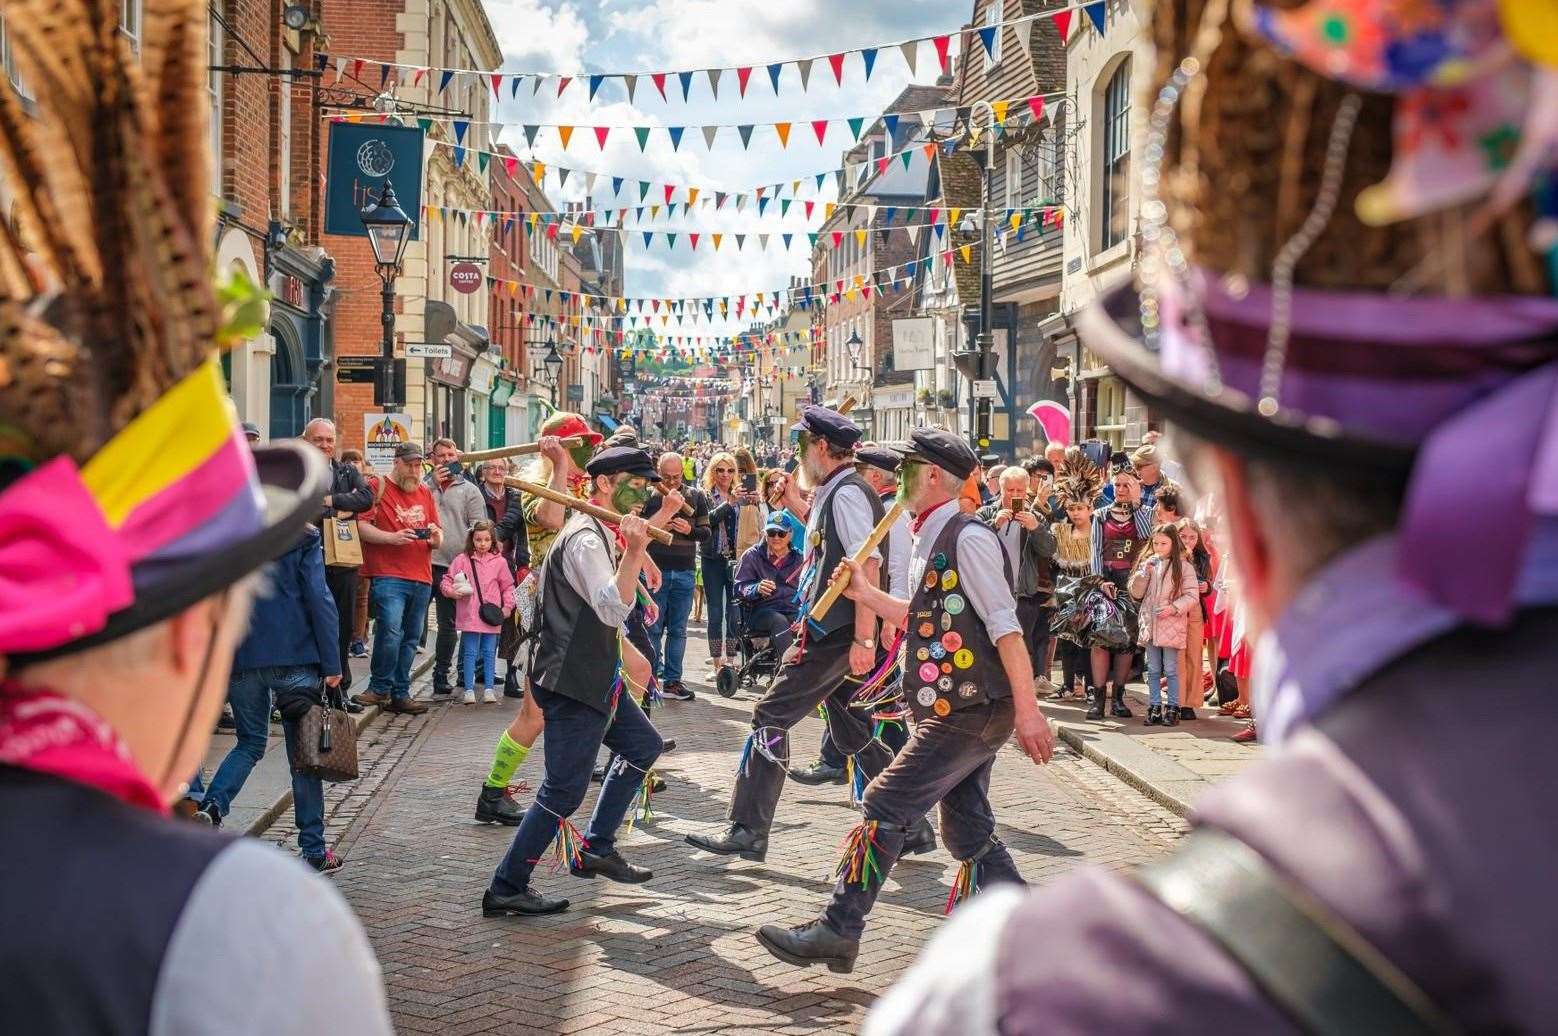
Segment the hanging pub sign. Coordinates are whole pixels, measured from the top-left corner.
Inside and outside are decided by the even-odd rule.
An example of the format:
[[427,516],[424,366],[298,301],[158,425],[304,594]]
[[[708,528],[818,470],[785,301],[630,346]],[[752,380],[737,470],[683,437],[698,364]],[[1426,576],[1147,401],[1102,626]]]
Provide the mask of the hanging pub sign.
[[377,202],[385,182],[392,183],[400,207],[412,220],[412,239],[418,238],[418,223],[422,209],[423,131],[419,128],[360,123],[332,122],[330,128],[326,190],[325,233],[366,237],[366,230],[361,220],[361,210]]
[[470,294],[476,292],[482,285],[485,275],[479,266],[471,262],[458,262],[451,267],[449,275],[451,286],[457,291],[464,294]]

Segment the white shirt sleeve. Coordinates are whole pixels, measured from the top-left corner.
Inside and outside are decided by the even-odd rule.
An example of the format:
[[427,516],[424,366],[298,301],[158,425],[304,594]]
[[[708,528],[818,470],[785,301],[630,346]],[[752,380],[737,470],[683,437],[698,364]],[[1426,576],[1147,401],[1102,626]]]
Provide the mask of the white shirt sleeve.
[[911,519],[905,511],[890,531],[890,556],[887,561],[890,579],[888,593],[901,600],[907,600],[913,597],[909,576],[912,547]]
[[976,613],[984,623],[992,643],[1012,632],[1020,632],[1021,628],[1016,612],[1016,604],[1011,587],[1005,578],[1005,551],[991,528],[982,524],[969,523],[958,535],[957,547],[958,553],[959,582]]
[[[870,505],[859,485],[843,485],[834,491],[830,503],[838,537],[847,555],[852,556],[864,546],[875,526]],[[867,558],[882,559],[879,546]]]
[[977,895],[964,906],[960,906],[923,949],[916,964],[875,1004],[862,1029],[862,1036],[994,1036],[997,1032],[996,959],[1006,921],[1024,897],[1021,891],[1013,886],[999,885]]
[[356,918],[330,882],[266,843],[240,838],[217,856],[198,880],[173,932],[158,977],[148,1031],[153,1036],[198,1036],[202,1034],[348,1033],[369,1036],[392,1033],[379,965]]
[[578,593],[586,599],[601,622],[609,627],[622,628],[633,608],[633,603],[623,603],[618,592],[612,555],[596,530],[588,528],[570,537],[566,545],[563,560],[563,574]]

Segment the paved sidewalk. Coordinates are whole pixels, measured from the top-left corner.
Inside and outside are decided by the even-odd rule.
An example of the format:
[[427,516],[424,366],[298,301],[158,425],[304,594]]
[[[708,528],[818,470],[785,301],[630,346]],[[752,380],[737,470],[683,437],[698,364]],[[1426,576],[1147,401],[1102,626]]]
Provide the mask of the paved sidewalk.
[[[367,928],[383,966],[397,1029],[453,1036],[475,1032],[732,1033],[833,1033],[856,1031],[870,1002],[904,970],[939,923],[955,865],[943,849],[896,868],[872,918],[854,975],[794,969],[770,957],[751,936],[763,922],[800,923],[815,915],[826,900],[840,841],[856,820],[843,787],[787,787],[766,864],[721,860],[693,851],[682,838],[721,826],[753,697],[722,700],[697,683],[698,701],[667,704],[654,718],[679,747],[660,767],[671,787],[654,799],[654,816],[622,840],[629,858],[656,871],[650,883],[632,888],[538,871],[537,886],[575,901],[566,914],[540,919],[483,919],[480,896],[513,831],[474,823],[470,817],[495,738],[518,706],[510,700],[494,706],[438,704],[424,717],[379,717],[364,733],[364,780],[328,788],[329,834],[348,865],[336,880]],[[998,761],[991,790],[1002,834],[1029,881],[1046,884],[1084,862],[1123,867],[1163,852],[1184,831],[1184,821],[1070,751],[1041,771],[1009,746]],[[795,758],[805,763],[818,745],[822,726],[810,718],[793,735]],[[539,750],[518,776],[539,783]],[[704,673],[701,650],[689,647],[689,672]],[[289,831],[278,826],[265,837],[285,841]]]

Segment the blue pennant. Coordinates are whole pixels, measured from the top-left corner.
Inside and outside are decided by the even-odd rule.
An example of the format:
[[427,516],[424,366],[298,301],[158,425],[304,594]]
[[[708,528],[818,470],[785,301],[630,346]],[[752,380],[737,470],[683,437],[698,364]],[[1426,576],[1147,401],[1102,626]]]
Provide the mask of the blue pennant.
[[1100,0],[1084,7],[1084,12],[1089,18],[1100,35],[1105,34],[1106,14],[1106,5],[1105,0]]
[[779,93],[779,80],[783,67],[782,63],[768,64],[767,69],[775,95]]
[[869,80],[873,70],[878,51],[877,48],[868,48],[861,51],[864,64],[865,79]]
[[605,76],[601,74],[591,74],[589,77],[589,98],[592,102],[604,80]]
[[441,76],[439,88],[440,94],[444,91],[452,80],[455,74],[452,70],[444,70]]

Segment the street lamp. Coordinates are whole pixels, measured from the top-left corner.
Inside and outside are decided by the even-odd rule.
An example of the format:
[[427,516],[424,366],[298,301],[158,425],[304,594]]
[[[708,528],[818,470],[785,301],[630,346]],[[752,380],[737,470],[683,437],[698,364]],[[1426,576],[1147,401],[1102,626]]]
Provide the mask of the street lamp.
[[[992,312],[993,304],[990,201],[993,195],[993,175],[996,157],[995,146],[996,117],[992,105],[985,101],[976,101],[970,108],[970,124],[982,106],[988,116],[984,132],[985,153],[982,174],[980,235],[981,263],[981,284],[978,334],[973,348],[966,348],[955,353],[953,359],[958,372],[972,382],[994,377]],[[970,431],[976,446],[981,449],[989,447],[992,401],[986,398],[976,398],[971,390],[969,403]]]
[[547,379],[552,390],[552,403],[554,408],[558,408],[558,389],[564,360],[558,351],[556,340],[552,339],[548,343],[548,352],[542,362],[547,374]]
[[360,216],[373,250],[377,270],[382,282],[381,305],[381,363],[379,371],[379,399],[386,414],[396,411],[393,345],[394,323],[394,286],[413,228],[412,219],[400,208],[391,183],[386,179],[377,202],[361,211]]

